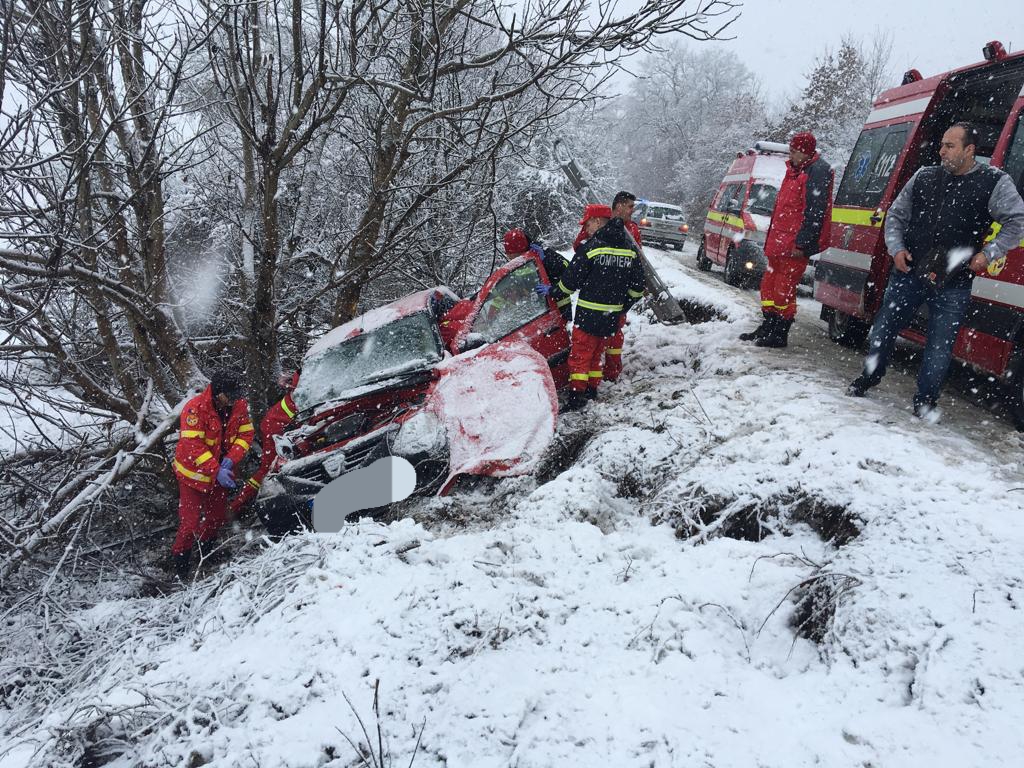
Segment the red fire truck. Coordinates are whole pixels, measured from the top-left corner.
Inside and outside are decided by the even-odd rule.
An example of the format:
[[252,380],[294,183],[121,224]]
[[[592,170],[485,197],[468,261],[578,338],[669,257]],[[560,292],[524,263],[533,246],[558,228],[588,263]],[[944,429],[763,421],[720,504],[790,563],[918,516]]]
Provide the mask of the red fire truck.
[[[967,120],[977,125],[980,135],[976,158],[1006,171],[1021,190],[1024,185],[1024,52],[1007,54],[1000,42],[994,41],[983,47],[984,62],[924,79],[915,69],[907,71],[900,86],[882,93],[874,105],[855,146],[834,201],[829,247],[820,254],[816,268],[814,295],[822,304],[822,318],[828,322],[830,337],[841,344],[860,346],[881,303],[892,261],[884,245],[883,226],[887,208],[918,167],[938,164],[940,139],[944,131],[956,121]],[[997,376],[1010,386],[1020,405],[1024,392],[1024,246],[1012,250],[1001,272],[998,265],[973,280],[972,304],[953,350],[959,360]],[[922,313],[902,336],[923,344],[926,318]]]

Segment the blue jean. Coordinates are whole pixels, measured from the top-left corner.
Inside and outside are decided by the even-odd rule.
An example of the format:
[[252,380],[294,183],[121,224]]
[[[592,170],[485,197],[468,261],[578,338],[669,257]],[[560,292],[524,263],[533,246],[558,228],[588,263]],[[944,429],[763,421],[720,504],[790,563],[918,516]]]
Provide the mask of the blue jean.
[[875,318],[868,337],[868,355],[865,360],[864,375],[872,384],[877,384],[885,374],[893,347],[899,332],[908,326],[922,303],[928,303],[928,320],[926,345],[918,374],[916,402],[934,403],[937,399],[950,365],[953,347],[971,299],[969,288],[949,289],[935,288],[925,280],[911,273],[903,273],[892,270],[879,313]]

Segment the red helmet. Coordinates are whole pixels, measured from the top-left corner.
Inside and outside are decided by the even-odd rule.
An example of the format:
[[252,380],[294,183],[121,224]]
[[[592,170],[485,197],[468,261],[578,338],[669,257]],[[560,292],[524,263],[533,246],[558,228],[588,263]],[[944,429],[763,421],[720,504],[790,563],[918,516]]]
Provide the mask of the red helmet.
[[504,249],[506,254],[510,256],[515,256],[526,252],[529,248],[530,244],[525,232],[521,229],[516,228],[505,233],[504,238]]

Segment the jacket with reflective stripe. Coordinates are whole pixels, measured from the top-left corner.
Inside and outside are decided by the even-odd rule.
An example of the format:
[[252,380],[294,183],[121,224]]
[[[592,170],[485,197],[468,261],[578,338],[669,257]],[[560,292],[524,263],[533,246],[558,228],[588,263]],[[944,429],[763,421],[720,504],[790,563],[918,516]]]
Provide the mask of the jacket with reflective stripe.
[[184,407],[180,419],[180,432],[173,465],[179,481],[202,492],[216,488],[215,478],[223,458],[231,458],[235,465],[239,464],[253,441],[254,431],[246,399],[240,399],[235,402],[225,427],[214,406],[211,387],[207,386],[203,393],[188,401]]
[[579,291],[576,308],[575,325],[592,336],[607,337],[614,336],[619,329],[619,317],[643,295],[645,281],[642,262],[627,235],[621,219],[613,218],[579,248],[558,285],[561,292],[556,301],[564,295]]

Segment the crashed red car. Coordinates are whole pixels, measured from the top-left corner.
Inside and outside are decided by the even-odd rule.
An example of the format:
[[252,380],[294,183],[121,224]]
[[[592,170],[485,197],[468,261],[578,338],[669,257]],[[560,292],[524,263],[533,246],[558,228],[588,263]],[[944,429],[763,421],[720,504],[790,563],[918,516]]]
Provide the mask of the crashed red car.
[[445,286],[422,291],[366,313],[324,335],[306,354],[294,399],[299,410],[293,427],[277,439],[279,461],[261,487],[256,503],[257,512],[272,532],[294,527],[296,519],[305,520],[315,495],[333,479],[387,456],[400,456],[411,462],[417,474],[417,493],[448,493],[460,475],[503,476],[530,472],[552,436],[558,407],[555,390],[568,382],[569,334],[554,301],[535,292],[536,285],[550,282],[539,259],[532,252],[508,262],[492,274],[473,298],[461,299]]

